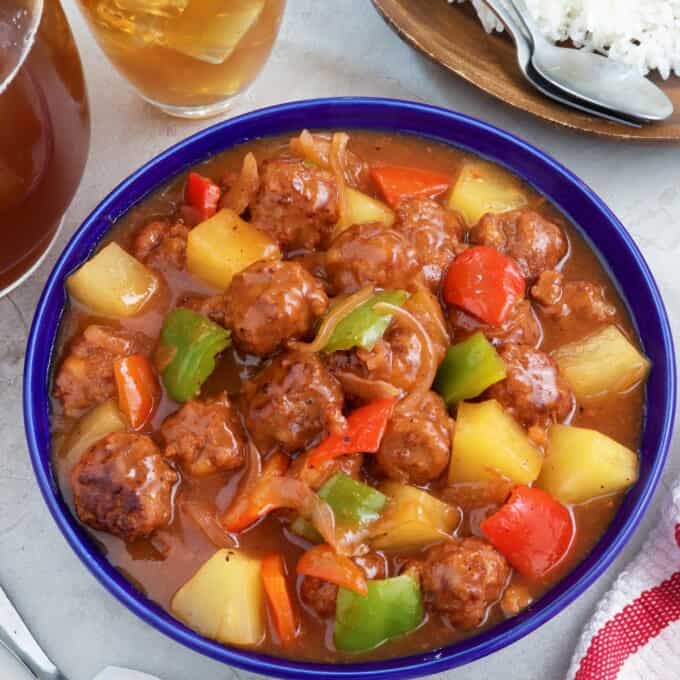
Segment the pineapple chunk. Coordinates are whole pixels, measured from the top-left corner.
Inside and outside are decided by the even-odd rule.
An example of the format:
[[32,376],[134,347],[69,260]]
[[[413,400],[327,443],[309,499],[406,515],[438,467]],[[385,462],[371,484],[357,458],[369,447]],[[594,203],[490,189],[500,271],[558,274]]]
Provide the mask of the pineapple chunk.
[[456,183],[451,192],[448,203],[448,207],[460,213],[469,227],[476,224],[485,213],[501,213],[519,208],[527,204],[527,198],[521,187],[520,182],[513,175],[494,164],[484,161],[471,161],[464,164]]
[[377,521],[371,531],[373,547],[380,550],[405,550],[418,548],[437,542],[450,535],[460,520],[459,510],[420,489],[390,480],[381,486],[381,491],[390,497],[381,519]]
[[190,273],[216,288],[225,289],[230,285],[233,276],[258,260],[279,258],[280,254],[277,244],[266,234],[244,221],[231,209],[223,209],[191,230],[188,237],[187,250],[187,267]]
[[496,400],[490,400],[479,403],[459,403],[449,473],[449,483],[488,481],[495,481],[499,474],[517,484],[529,484],[537,478],[541,469],[542,459],[541,453],[530,441],[525,431],[510,415],[505,412]]
[[383,223],[387,226],[391,226],[395,220],[395,213],[384,203],[361,192],[351,187],[346,187],[348,212],[346,219],[348,226],[354,224],[362,224],[372,222],[379,222]]
[[234,549],[223,549],[216,552],[172,598],[171,611],[190,627],[205,636],[226,643],[242,645],[256,645],[263,639],[265,632],[264,602],[260,560],[248,557]]
[[626,391],[645,379],[650,369],[651,363],[615,326],[611,325],[594,334],[563,346],[552,352],[552,356],[578,399],[587,400]]
[[553,425],[550,430],[546,458],[536,485],[549,493],[561,502],[566,504],[583,502],[602,495],[623,491],[635,483],[638,477],[638,458],[636,453],[596,430],[564,425]]
[[159,288],[159,282],[156,276],[147,268],[115,242],[111,242],[102,249],[67,279],[67,287],[71,295],[98,314],[110,316],[127,317],[137,315]]
[[373,222],[380,222],[390,227],[396,219],[395,214],[387,205],[351,187],[346,187],[343,189],[345,198],[345,207],[343,213],[335,227],[333,238],[349,227],[355,224],[363,224]]
[[125,418],[113,400],[109,400],[97,406],[86,414],[82,416],[68,436],[61,450],[61,455],[65,457],[63,467],[70,469],[76,465],[83,453],[98,441],[110,433],[127,431],[128,427]]

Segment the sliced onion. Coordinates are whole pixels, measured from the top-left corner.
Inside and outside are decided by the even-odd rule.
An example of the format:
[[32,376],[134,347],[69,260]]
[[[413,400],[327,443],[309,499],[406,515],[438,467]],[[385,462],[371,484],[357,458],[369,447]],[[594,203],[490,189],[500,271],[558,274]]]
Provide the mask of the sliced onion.
[[323,321],[317,332],[315,340],[310,343],[306,343],[298,341],[290,342],[288,346],[292,349],[298,351],[312,353],[321,351],[328,343],[333,333],[339,322],[363,304],[374,294],[373,287],[367,286],[337,303],[331,310]]
[[412,314],[405,309],[385,302],[379,302],[374,307],[374,311],[382,311],[393,315],[412,330],[419,338],[424,351],[416,379],[416,388],[400,403],[399,408],[408,408],[408,405],[414,402],[417,404],[430,389],[434,381],[438,367],[436,362],[431,338],[422,325]]
[[[429,289],[421,280],[417,279],[414,283],[418,293],[422,294],[417,298],[421,300],[425,303],[423,307],[428,315],[433,321],[441,335],[442,340],[446,343],[450,342],[450,337],[448,329],[443,318],[442,311],[439,302],[432,294]],[[414,296],[410,296],[412,301]]]
[[239,485],[238,490],[229,507],[222,517],[233,516],[237,516],[247,510],[249,506],[249,498],[251,498],[257,486],[262,470],[261,456],[256,446],[250,441],[247,452],[247,466],[246,471]]
[[299,136],[291,139],[289,145],[291,152],[325,169],[329,169],[330,165],[329,161],[330,149],[331,145],[330,140],[319,135],[314,135],[306,129],[301,132]]
[[306,484],[300,480],[289,477],[278,477],[267,480],[261,488],[263,496],[268,499],[267,505],[263,507],[263,515],[276,509],[285,508],[296,510],[300,516],[312,524],[328,544],[341,554],[346,554],[348,549],[344,542],[336,535],[334,514],[329,505],[324,501]]
[[210,510],[205,504],[195,500],[184,500],[180,502],[180,509],[188,515],[191,519],[202,531],[211,543],[219,548],[233,548],[238,547],[239,543],[236,537],[232,534],[226,531],[218,522],[215,511]]
[[347,222],[349,213],[349,201],[347,189],[346,174],[346,156],[349,137],[346,133],[334,133],[332,139],[330,149],[329,160],[331,168],[335,176],[338,193],[338,206],[339,218],[335,228],[335,235],[348,226]]
[[220,205],[223,208],[228,208],[240,215],[246,210],[259,190],[260,182],[257,161],[251,151],[245,155],[239,176],[222,199]]
[[379,380],[373,380],[361,377],[347,371],[337,371],[333,373],[342,386],[344,390],[358,397],[364,401],[369,402],[380,399],[393,398],[400,398],[404,392],[401,389],[385,381]]

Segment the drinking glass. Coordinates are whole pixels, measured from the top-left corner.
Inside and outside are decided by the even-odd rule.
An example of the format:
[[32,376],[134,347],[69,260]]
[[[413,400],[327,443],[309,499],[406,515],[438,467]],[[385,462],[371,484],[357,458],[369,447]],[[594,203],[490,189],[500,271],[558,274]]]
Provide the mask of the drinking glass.
[[83,173],[89,147],[90,125],[86,91],[80,59],[67,22],[58,0],[0,0],[0,223],[3,237],[0,249],[0,296],[4,295],[24,280],[39,264],[56,238],[64,214],[77,188]]
[[218,114],[227,109],[235,96],[255,79],[268,58],[278,33],[286,0],[79,0],[80,7],[99,44],[112,63],[144,99],[169,114],[182,117],[200,118]]

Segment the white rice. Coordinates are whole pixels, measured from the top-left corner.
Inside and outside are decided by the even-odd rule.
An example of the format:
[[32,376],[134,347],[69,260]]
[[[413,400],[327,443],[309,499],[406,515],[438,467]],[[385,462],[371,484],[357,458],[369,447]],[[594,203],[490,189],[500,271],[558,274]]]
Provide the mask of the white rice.
[[[615,60],[631,65],[644,74],[657,69],[663,78],[668,78],[672,72],[680,76],[680,0],[523,0],[534,20],[546,37],[552,41],[571,40],[577,46],[604,54]],[[471,0],[487,32],[502,31],[503,27],[490,9],[480,0]]]

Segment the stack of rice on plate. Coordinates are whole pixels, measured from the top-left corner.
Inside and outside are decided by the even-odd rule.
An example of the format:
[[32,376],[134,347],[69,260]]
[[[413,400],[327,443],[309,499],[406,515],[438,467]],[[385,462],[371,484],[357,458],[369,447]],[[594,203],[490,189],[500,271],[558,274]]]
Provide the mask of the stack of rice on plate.
[[[680,76],[680,0],[524,0],[524,4],[536,23],[548,39],[555,42],[570,40],[575,46],[599,52],[621,62],[634,66],[643,74],[656,69],[664,79],[674,73]],[[490,9],[480,0],[471,0],[487,32],[502,31],[503,27]]]

